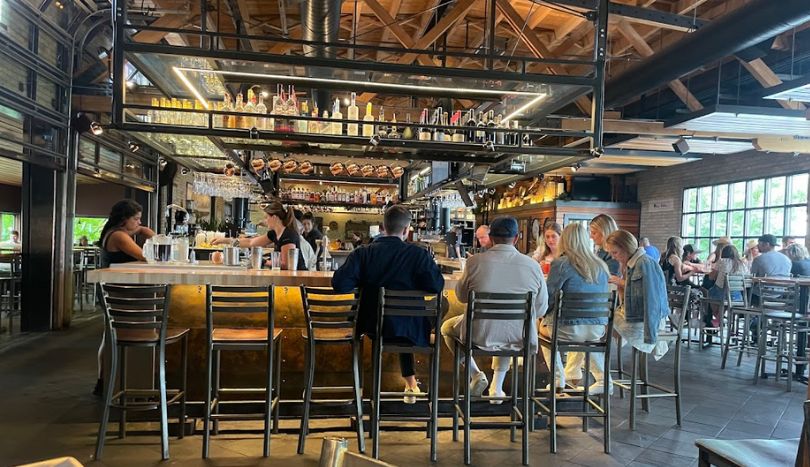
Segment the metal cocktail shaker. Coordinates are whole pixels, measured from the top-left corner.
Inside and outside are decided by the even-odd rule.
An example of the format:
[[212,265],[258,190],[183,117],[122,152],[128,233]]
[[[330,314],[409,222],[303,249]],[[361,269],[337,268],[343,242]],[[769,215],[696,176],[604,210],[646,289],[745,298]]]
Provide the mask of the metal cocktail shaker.
[[287,251],[287,269],[293,271],[297,271],[299,250],[296,247]]
[[252,247],[250,250],[250,269],[261,269],[263,264],[263,247]]

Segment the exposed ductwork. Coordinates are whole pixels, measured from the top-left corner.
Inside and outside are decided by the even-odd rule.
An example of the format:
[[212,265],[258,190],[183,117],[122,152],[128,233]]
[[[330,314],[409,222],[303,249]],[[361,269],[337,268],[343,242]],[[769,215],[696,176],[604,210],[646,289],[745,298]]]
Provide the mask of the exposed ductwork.
[[753,0],[753,1],[694,32],[668,47],[628,68],[622,73],[606,82],[606,107],[615,107],[625,104],[635,97],[662,86],[671,81],[689,73],[704,65],[734,54],[791,29],[810,20],[810,2],[806,0]]
[[[307,41],[337,43],[339,37],[340,17],[342,0],[310,0],[301,3],[302,15],[303,39]],[[307,45],[303,45],[304,55],[311,57],[332,58],[336,57],[335,47]],[[313,99],[320,109],[328,109],[330,104],[328,92],[315,90],[313,94]],[[321,77],[317,70],[310,70],[310,77]]]

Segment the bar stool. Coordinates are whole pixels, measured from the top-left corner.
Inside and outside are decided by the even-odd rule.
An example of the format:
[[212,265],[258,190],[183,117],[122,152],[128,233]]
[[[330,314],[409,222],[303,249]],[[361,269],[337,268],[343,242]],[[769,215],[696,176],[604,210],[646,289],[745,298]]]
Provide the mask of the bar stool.
[[9,333],[13,333],[14,327],[14,318],[19,316],[22,308],[21,304],[22,300],[21,292],[22,288],[22,253],[14,253],[9,256],[9,269],[8,273],[4,275],[0,275],[0,313],[5,310],[9,325]]
[[728,315],[729,316],[728,329],[726,333],[726,341],[724,345],[721,366],[724,370],[729,353],[733,351],[738,352],[737,359],[737,366],[741,365],[743,353],[750,355],[752,353],[756,354],[757,350],[757,346],[750,337],[751,333],[750,328],[754,317],[759,317],[761,312],[758,306],[754,307],[751,302],[752,282],[752,277],[749,275],[743,275],[744,289],[743,295],[744,299],[743,303],[735,303],[729,308]]
[[[97,440],[95,457],[97,461],[102,457],[110,409],[115,408],[121,411],[119,423],[119,437],[125,437],[126,411],[131,410],[160,410],[160,416],[162,460],[169,459],[168,432],[168,405],[180,404],[179,420],[181,427],[179,438],[183,437],[182,426],[185,420],[188,335],[190,329],[167,327],[168,309],[170,301],[170,290],[168,285],[117,285],[100,283],[101,302],[105,312],[106,331],[112,354],[110,375],[105,393],[105,403]],[[157,350],[158,389],[132,389],[127,387],[126,362],[129,347],[151,348]],[[166,389],[166,345],[180,342],[182,346],[181,361],[182,384],[180,390]],[[114,393],[117,372],[120,380],[119,392]]]
[[[274,322],[274,298],[272,286],[249,287],[237,286],[213,286],[209,284],[206,289],[207,363],[206,400],[203,429],[202,458],[208,458],[212,420],[216,430],[219,420],[264,420],[263,456],[268,458],[270,449],[270,430],[278,425],[279,390],[278,385],[280,379],[280,339],[283,329],[276,328]],[[220,382],[220,373],[221,351],[232,351],[242,350],[267,352],[265,388],[238,388],[234,387],[222,388]],[[264,412],[248,414],[240,413],[220,413],[220,406],[264,403]],[[267,325],[260,327],[232,327],[236,323],[248,319],[247,315],[264,315]],[[248,401],[242,400],[223,401],[220,396],[226,394],[254,395],[263,394],[265,399]],[[214,322],[218,316],[230,316],[230,323],[221,326]],[[274,419],[271,426],[271,415]]]
[[[807,325],[805,314],[801,313],[803,320],[799,321],[800,315],[800,290],[798,285],[770,284],[763,282],[760,286],[760,318],[758,326],[758,349],[754,372],[754,384],[757,384],[760,374],[765,376],[765,361],[775,361],[775,380],[779,380],[782,367],[786,362],[787,368],[787,391],[791,391],[793,368],[794,363],[807,363],[807,357],[798,357],[794,348],[797,334],[810,332]],[[775,345],[770,348],[766,345],[767,335],[769,331],[775,338]]]
[[[532,309],[532,293],[489,293],[470,291],[465,320],[465,342],[455,338],[454,345],[453,387],[454,407],[453,425],[454,439],[458,429],[459,417],[464,421],[464,461],[467,466],[471,463],[471,428],[490,427],[510,428],[511,439],[514,443],[517,428],[522,429],[522,465],[528,465],[529,447],[528,438],[531,415],[530,410],[530,369],[534,367],[535,354],[530,351],[531,333],[537,332]],[[512,361],[512,396],[483,396],[475,399],[486,400],[507,401],[511,402],[511,420],[507,422],[472,422],[470,384],[463,384],[463,406],[459,399],[459,367],[462,355],[464,359],[464,382],[470,382],[470,369],[472,357],[483,356],[511,357]],[[472,342],[474,324],[482,320],[496,320],[506,324],[510,321],[523,321],[523,343],[518,350],[487,350],[479,347]],[[520,403],[518,403],[518,372],[522,373]],[[518,357],[523,358],[522,370],[518,370]]]
[[88,272],[99,268],[100,256],[99,250],[96,248],[90,248],[92,249],[87,249],[82,252],[82,276],[81,283],[82,287],[81,291],[89,300],[92,304],[92,308],[94,309],[96,305],[96,301],[95,284],[87,280]]
[[[551,362],[547,362],[552,379],[549,388],[555,388],[548,391],[544,390],[535,391],[535,396],[531,399],[540,408],[540,413],[549,417],[550,439],[550,452],[557,453],[556,432],[556,418],[560,416],[569,417],[581,417],[583,421],[583,431],[587,431],[589,417],[604,418],[604,452],[609,454],[611,445],[610,420],[609,370],[610,354],[613,338],[613,310],[611,293],[566,293],[559,291],[554,299],[556,304],[552,335],[550,340],[540,335],[539,344],[550,349]],[[562,352],[585,352],[585,368],[583,384],[584,390],[566,393],[577,395],[582,392],[582,412],[557,412],[557,393],[556,356]],[[558,334],[559,323],[563,320],[584,319],[606,319],[607,323],[604,335],[597,341],[575,341],[561,340]],[[590,353],[603,353],[605,364],[604,386],[601,405],[591,398],[589,391],[588,373],[590,366]],[[536,396],[548,394],[551,403],[547,406]]]
[[84,252],[81,250],[73,250],[72,254],[73,268],[73,276],[74,298],[78,303],[81,310],[83,308],[84,296],[83,291],[84,293]]
[[[379,308],[376,335],[373,342],[373,370],[374,374],[372,402],[373,413],[371,419],[372,457],[379,460],[379,440],[380,422],[385,421],[426,422],[430,438],[430,456],[432,463],[437,460],[438,404],[440,349],[442,340],[434,333],[429,346],[418,346],[393,339],[388,343],[383,333],[384,320],[388,318],[407,317],[429,319],[435,326],[442,322],[442,294],[429,292],[393,290],[382,288],[379,293]],[[426,354],[430,355],[430,376],[428,393],[381,392],[382,376],[382,356],[383,352]],[[405,395],[428,401],[430,409],[429,416],[409,416],[393,414],[381,414],[381,399],[403,398]]]
[[[670,341],[675,343],[675,350],[673,378],[673,389],[668,388],[650,381],[648,371],[648,353],[640,352],[635,346],[632,350],[630,379],[614,381],[615,385],[630,392],[630,413],[629,422],[630,430],[635,430],[635,416],[636,400],[640,399],[642,403],[642,410],[649,412],[649,406],[648,399],[652,398],[671,397],[675,398],[677,426],[681,425],[682,412],[681,407],[681,386],[680,373],[682,338],[682,333],[684,322],[684,317],[690,313],[690,300],[691,286],[668,286],[668,300],[671,312],[668,318],[670,330],[658,332],[658,339]],[[657,390],[658,393],[650,394],[649,389]],[[642,393],[638,394],[639,385]]]
[[[362,338],[357,331],[357,317],[359,301],[359,293],[356,289],[347,293],[339,293],[329,288],[319,288],[300,286],[307,327],[301,334],[307,342],[306,351],[305,389],[303,397],[304,403],[298,442],[298,454],[303,454],[307,435],[309,431],[310,407],[313,402],[325,402],[334,403],[334,400],[312,400],[312,393],[353,393],[353,400],[339,402],[353,402],[356,411],[358,446],[360,453],[365,452],[365,444],[363,426],[362,395],[360,361],[362,349]],[[314,386],[316,357],[316,346],[336,346],[345,345],[351,347],[353,386]]]

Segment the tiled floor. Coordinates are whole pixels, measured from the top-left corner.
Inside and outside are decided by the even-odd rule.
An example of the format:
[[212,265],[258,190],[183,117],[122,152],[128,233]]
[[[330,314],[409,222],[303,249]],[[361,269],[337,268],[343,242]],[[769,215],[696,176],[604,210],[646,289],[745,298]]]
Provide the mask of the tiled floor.
[[[732,438],[798,438],[802,420],[802,405],[807,387],[796,383],[792,393],[787,393],[783,382],[762,379],[757,386],[751,384],[752,364],[746,357],[742,366],[720,370],[718,349],[701,351],[694,346],[683,353],[684,423],[679,429],[675,424],[674,403],[669,400],[653,400],[650,414],[640,413],[637,431],[628,430],[628,402],[613,396],[613,451],[609,456],[602,453],[602,431],[594,421],[589,433],[583,433],[578,419],[563,420],[558,431],[559,454],[548,453],[548,431],[531,433],[531,464],[558,466],[605,466],[622,465],[691,466],[697,464],[696,439],[705,437]],[[0,465],[10,465],[69,454],[90,465],[156,465],[160,463],[159,442],[154,433],[143,433],[147,428],[156,429],[154,425],[131,426],[134,432],[124,440],[109,438],[103,462],[93,462],[92,456],[100,409],[99,400],[90,395],[95,376],[95,355],[101,328],[100,319],[81,322],[68,331],[52,333],[23,344],[0,354]],[[291,433],[273,436],[271,458],[261,459],[261,442],[258,433],[220,435],[212,441],[211,460],[200,460],[201,436],[190,436],[182,440],[170,439],[171,465],[239,466],[256,465],[317,465],[323,433],[311,434],[304,457],[295,455],[297,436]],[[388,431],[381,436],[382,459],[400,466],[428,465],[429,446],[423,432]],[[473,464],[478,465],[520,465],[520,445],[510,443],[506,429],[473,432]],[[450,431],[441,431],[438,465],[461,465],[463,460],[461,443],[452,443]],[[666,376],[671,369],[671,355],[651,366],[653,376]],[[281,427],[295,428],[295,421],[285,421]],[[351,432],[339,432],[335,434],[354,440]]]

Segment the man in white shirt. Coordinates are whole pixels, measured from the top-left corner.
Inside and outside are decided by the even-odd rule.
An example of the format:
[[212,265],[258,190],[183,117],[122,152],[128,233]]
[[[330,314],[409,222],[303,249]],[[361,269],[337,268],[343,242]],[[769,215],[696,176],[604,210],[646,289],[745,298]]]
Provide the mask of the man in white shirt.
[[20,236],[17,230],[12,231],[11,239],[7,241],[0,242],[0,249],[15,250],[20,251],[22,246],[19,239]]
[[[456,294],[460,302],[467,303],[469,291],[497,293],[532,293],[534,322],[536,328],[536,317],[544,315],[548,307],[548,296],[545,280],[538,263],[515,248],[518,234],[518,224],[514,217],[498,217],[491,223],[489,235],[493,245],[488,250],[469,258],[462,277],[456,285]],[[481,320],[477,322],[473,330],[473,343],[478,347],[489,350],[521,350],[525,344],[529,344],[531,352],[537,352],[537,329],[532,329],[529,343],[523,342],[523,323],[516,321]],[[440,331],[452,353],[455,337],[464,340],[465,313],[445,320]],[[492,367],[494,371],[493,382],[489,391],[489,396],[504,396],[503,384],[510,365],[510,358],[493,357]],[[481,396],[489,383],[486,376],[472,359],[470,388],[472,396]]]

